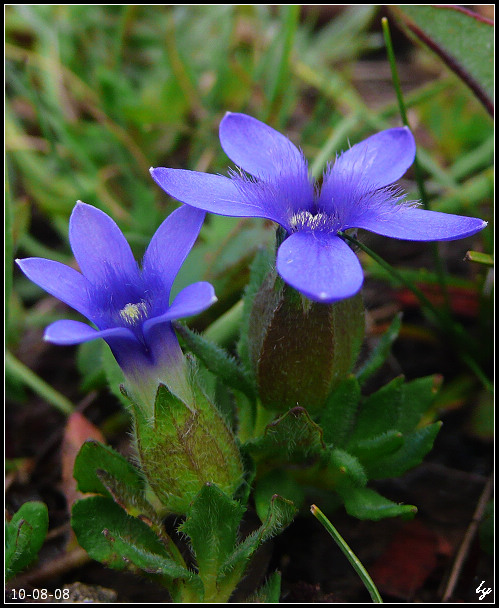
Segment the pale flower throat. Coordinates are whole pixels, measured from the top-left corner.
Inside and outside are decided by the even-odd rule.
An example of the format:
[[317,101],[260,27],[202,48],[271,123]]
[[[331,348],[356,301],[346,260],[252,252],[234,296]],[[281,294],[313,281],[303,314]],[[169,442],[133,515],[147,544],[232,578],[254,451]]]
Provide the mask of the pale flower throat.
[[293,232],[302,231],[317,231],[331,233],[335,233],[342,228],[339,220],[335,215],[331,215],[321,212],[314,214],[309,211],[302,211],[293,215],[290,221],[290,224]]
[[119,316],[121,320],[130,326],[135,326],[140,322],[147,317],[148,313],[148,307],[146,302],[142,301],[136,304],[132,303],[127,303],[124,308],[119,311]]

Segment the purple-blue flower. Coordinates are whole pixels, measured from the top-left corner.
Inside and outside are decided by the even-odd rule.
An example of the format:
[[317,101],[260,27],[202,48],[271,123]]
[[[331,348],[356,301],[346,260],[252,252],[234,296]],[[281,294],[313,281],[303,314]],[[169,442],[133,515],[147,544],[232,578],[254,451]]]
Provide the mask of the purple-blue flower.
[[70,320],[56,321],[46,328],[44,337],[47,341],[62,345],[76,344],[102,338],[108,343],[132,388],[132,393],[151,404],[159,382],[163,382],[181,398],[188,398],[185,361],[172,325],[172,321],[199,313],[211,305],[216,299],[212,285],[206,282],[197,282],[182,289],[170,305],[170,292],[176,275],[199,234],[206,212],[187,206],[180,207],[167,217],[153,236],[144,256],[140,269],[124,236],[115,222],[101,210],[78,201],[71,215],[69,226],[69,241],[81,272],[56,261],[40,258],[28,258],[15,261],[29,279],[88,318],[98,329],[78,321]]
[[415,141],[408,127],[392,128],[371,136],[338,156],[333,164],[327,167],[320,186],[310,179],[307,163],[301,151],[286,137],[253,117],[238,113],[227,113],[220,125],[220,142],[227,155],[242,171],[232,172],[229,177],[179,169],[153,168],[150,173],[158,185],[174,198],[196,208],[222,215],[242,217],[261,217],[275,221],[285,229],[286,237],[278,249],[276,264],[278,272],[287,283],[313,300],[330,303],[352,296],[360,290],[363,282],[363,272],[358,258],[341,236],[342,231],[360,228],[385,236],[416,241],[451,240],[471,236],[487,225],[480,219],[424,210],[404,200],[402,192],[393,185],[412,164],[415,156]]

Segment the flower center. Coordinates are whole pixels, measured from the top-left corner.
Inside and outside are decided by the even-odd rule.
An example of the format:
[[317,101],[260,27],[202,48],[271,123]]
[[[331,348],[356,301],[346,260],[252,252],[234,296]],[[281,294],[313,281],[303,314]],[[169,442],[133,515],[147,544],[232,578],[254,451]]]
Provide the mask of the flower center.
[[119,311],[119,315],[120,319],[126,323],[127,325],[134,326],[136,325],[148,315],[148,309],[147,304],[143,301],[135,304],[133,303],[129,303],[124,306],[124,308]]
[[302,211],[293,215],[290,221],[291,227],[294,232],[307,230],[316,232],[317,231],[330,233],[332,232],[336,232],[341,228],[339,220],[335,216],[320,212],[314,214],[308,211]]

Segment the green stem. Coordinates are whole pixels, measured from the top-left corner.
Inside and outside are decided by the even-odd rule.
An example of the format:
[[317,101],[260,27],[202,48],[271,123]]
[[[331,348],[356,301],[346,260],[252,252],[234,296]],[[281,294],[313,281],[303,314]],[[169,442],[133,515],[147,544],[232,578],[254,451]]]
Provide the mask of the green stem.
[[374,260],[396,279],[400,283],[408,288],[417,298],[424,309],[432,316],[434,321],[444,329],[453,340],[458,350],[458,353],[461,359],[476,375],[488,391],[492,391],[493,387],[487,376],[473,357],[466,350],[470,351],[472,347],[470,338],[461,326],[453,322],[446,312],[442,311],[435,307],[422,291],[401,273],[368,247],[356,239],[344,232],[338,232],[338,235],[362,250]]
[[384,603],[373,581],[360,561],[347,544],[336,529],[318,507],[312,504],[311,509],[312,514],[316,517],[333,538],[341,550],[345,555],[361,579],[368,591],[374,603]]
[[339,231],[338,235],[356,246],[367,254],[386,270],[396,279],[402,284],[406,286],[418,299],[420,302],[434,318],[437,322],[449,324],[449,320],[445,314],[438,310],[424,294],[420,289],[416,287],[413,283],[371,249],[352,236],[344,232]]
[[388,58],[390,65],[393,83],[397,99],[402,120],[404,125],[408,126],[408,120],[404,102],[402,94],[400,82],[396,66],[396,60],[392,43],[388,20],[384,16],[381,20],[383,32]]
[[60,393],[54,389],[21,362],[8,351],[5,354],[5,364],[6,372],[9,373],[18,380],[29,387],[37,394],[64,414],[69,415],[75,411],[74,405],[65,397]]

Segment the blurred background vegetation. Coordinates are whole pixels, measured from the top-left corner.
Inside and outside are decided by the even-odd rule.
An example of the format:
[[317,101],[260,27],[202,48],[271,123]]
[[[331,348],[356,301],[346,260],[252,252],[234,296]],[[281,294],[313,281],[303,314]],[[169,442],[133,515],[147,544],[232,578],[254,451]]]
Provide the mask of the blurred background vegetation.
[[[220,147],[217,134],[219,122],[226,111],[243,111],[269,123],[302,147],[316,177],[339,150],[383,128],[401,124],[380,27],[380,6],[282,6],[254,5],[196,6],[41,6],[6,6],[7,294],[9,306],[8,343],[14,350],[26,327],[43,327],[62,313],[59,307],[48,306],[40,289],[15,272],[15,289],[11,292],[13,257],[42,256],[73,263],[67,239],[68,218],[77,199],[100,207],[119,223],[139,259],[153,232],[176,205],[152,181],[147,170],[152,166],[180,167],[225,174],[229,163]],[[393,36],[402,86],[432,209],[491,219],[493,132],[490,117],[468,88],[429,51],[420,49],[395,28]],[[200,278],[213,281],[220,302],[197,323],[202,329],[238,301],[248,277],[247,268],[257,248],[272,239],[272,227],[260,220],[208,217],[199,243],[180,275],[175,289]],[[447,285],[482,293],[486,271],[468,269],[465,277],[448,277]],[[472,245],[491,253],[494,232],[487,228]],[[420,198],[413,180],[403,183],[412,199]],[[380,277],[384,272],[366,258],[365,265]],[[423,281],[435,280],[428,268]],[[421,279],[419,268],[410,278]]]

